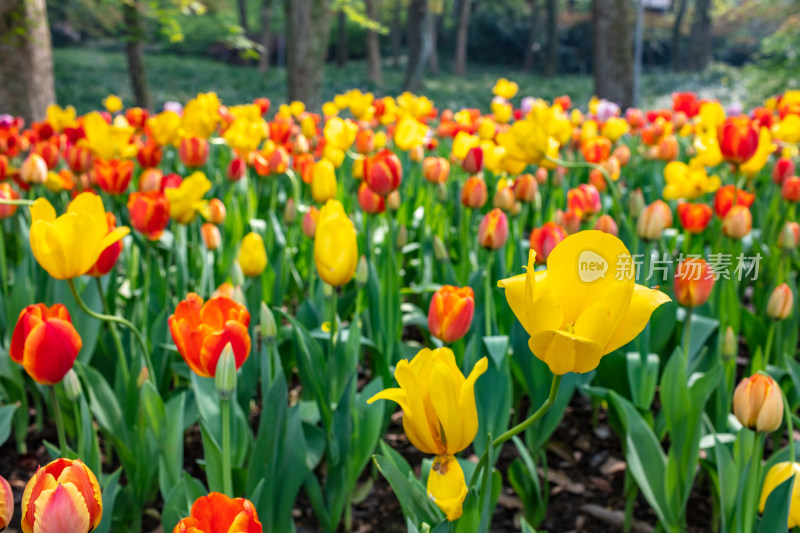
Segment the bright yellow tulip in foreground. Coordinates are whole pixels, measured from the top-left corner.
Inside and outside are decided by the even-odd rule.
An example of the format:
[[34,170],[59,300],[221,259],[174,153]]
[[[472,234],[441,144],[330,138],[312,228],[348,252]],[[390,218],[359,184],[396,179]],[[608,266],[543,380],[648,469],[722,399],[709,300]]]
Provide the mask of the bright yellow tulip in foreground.
[[30,230],[30,243],[33,254],[38,262],[54,279],[71,279],[85,274],[94,265],[105,248],[118,241],[130,232],[128,227],[118,227],[109,233],[106,214],[101,198],[93,193],[84,192],[78,195],[69,205],[65,214],[57,217],[55,210],[48,200],[39,197],[31,207],[32,224]]
[[554,374],[561,375],[571,372],[584,373],[595,369],[603,356],[630,342],[643,330],[655,308],[671,299],[659,291],[635,284],[633,260],[623,243],[617,237],[598,231],[583,231],[568,237],[556,246],[548,257],[547,270],[534,272],[535,253],[531,251],[527,273],[500,281],[498,285],[504,289],[510,306],[530,336],[529,346],[534,355],[546,363]]

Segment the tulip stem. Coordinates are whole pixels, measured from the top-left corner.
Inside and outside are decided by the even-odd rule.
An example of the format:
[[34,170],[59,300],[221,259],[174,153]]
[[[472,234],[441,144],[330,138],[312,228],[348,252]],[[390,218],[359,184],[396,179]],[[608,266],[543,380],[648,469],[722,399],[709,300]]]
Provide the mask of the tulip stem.
[[496,448],[500,446],[506,441],[525,430],[543,417],[552,407],[556,400],[562,376],[554,374],[549,395],[547,399],[535,413],[525,420],[507,431],[498,437],[493,442],[493,447]]
[[61,455],[64,456],[68,450],[64,427],[63,416],[55,389],[55,386],[50,386],[50,393],[53,406],[53,413],[56,424],[58,438]]
[[32,206],[34,203],[34,201],[26,199],[0,199],[0,205],[23,206]]
[[231,399],[220,399],[222,431],[222,447],[223,491],[228,497],[233,497],[232,469],[231,464],[231,432],[230,428],[231,406]]
[[690,334],[693,311],[693,307],[687,307],[684,319],[683,334],[683,341],[682,339],[683,346],[684,358],[688,363],[689,355],[689,348]]
[[491,281],[492,277],[492,270],[494,255],[494,251],[489,251],[489,254],[486,265],[486,275],[484,288],[485,310],[484,308],[485,322],[485,336],[491,336],[493,332],[492,323],[492,285]]
[[337,323],[337,288],[332,286],[331,302],[331,306],[330,333],[330,350],[329,357],[333,357],[335,346],[336,341]]
[[[108,326],[116,349],[118,353],[120,367],[123,377],[123,382],[127,385],[130,379],[130,373],[127,359],[118,330],[114,322],[108,322]],[[110,312],[106,298],[104,297],[102,285],[100,277],[95,277],[95,280],[103,307],[104,314],[109,315]]]
[[111,323],[118,323],[123,325],[130,329],[140,346],[149,375],[149,379],[156,385],[154,372],[150,356],[145,339],[135,326],[135,325],[125,318],[114,315],[97,313],[88,307],[76,289],[73,278],[67,281],[71,291],[78,305],[86,314],[95,319]]
[[[772,348],[776,326],[776,322],[774,320],[770,320],[770,323],[768,328],[767,337],[764,350],[762,357],[764,364],[764,368],[766,368],[770,361],[773,360],[772,352]],[[756,371],[761,369],[752,369]]]
[[794,430],[792,415],[787,397],[782,388],[778,387],[781,393],[783,401],[784,415],[786,422],[788,438],[789,458],[790,462],[794,463],[796,459],[795,453]]

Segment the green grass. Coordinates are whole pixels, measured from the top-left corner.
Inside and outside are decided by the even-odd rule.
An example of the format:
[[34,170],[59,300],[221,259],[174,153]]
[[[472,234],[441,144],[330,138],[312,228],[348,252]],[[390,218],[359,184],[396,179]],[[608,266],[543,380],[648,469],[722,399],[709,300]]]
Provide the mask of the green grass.
[[[148,55],[145,61],[154,104],[159,108],[168,100],[184,102],[201,92],[214,91],[228,104],[246,103],[260,96],[269,97],[275,105],[286,101],[286,75],[283,69],[273,68],[264,76],[255,67],[227,65],[221,62],[200,58],[169,55]],[[491,88],[498,77],[504,76],[519,82],[521,95],[531,95],[549,99],[567,93],[577,105],[585,106],[594,91],[591,76],[560,76],[545,78],[506,68],[470,64],[467,77],[459,78],[446,74],[425,81],[421,92],[433,100],[439,108],[477,107],[486,110],[491,99]],[[73,105],[82,113],[102,107],[102,99],[110,93],[119,94],[128,105],[133,101],[124,53],[91,49],[55,49],[54,56],[57,98],[61,105]],[[646,73],[642,82],[642,107],[670,106],[670,94],[675,91],[695,91],[705,98],[717,98],[725,104],[740,103],[747,108],[757,105],[769,95],[760,82],[767,73],[757,68],[738,69],[722,65],[715,65],[703,73]],[[399,94],[402,89],[403,71],[384,67],[384,87],[378,90],[366,81],[366,66],[364,62],[352,62],[340,70],[331,64],[326,70],[325,98],[330,99],[336,94],[351,88],[375,91],[379,96]]]

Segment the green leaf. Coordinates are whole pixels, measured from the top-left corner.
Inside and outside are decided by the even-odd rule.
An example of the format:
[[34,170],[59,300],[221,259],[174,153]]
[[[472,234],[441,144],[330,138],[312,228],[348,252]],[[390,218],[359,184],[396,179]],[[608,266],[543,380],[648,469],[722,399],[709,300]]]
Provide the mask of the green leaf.
[[102,491],[103,515],[100,523],[94,531],[96,533],[109,533],[114,513],[114,509],[119,486],[119,479],[123,469],[117,469],[115,472],[105,477],[104,483],[102,487]]
[[483,337],[483,341],[493,362],[498,369],[502,368],[503,364],[507,357],[509,346],[509,337],[504,335],[500,336],[487,336]]
[[375,455],[373,459],[377,468],[390,484],[403,510],[404,515],[411,518],[413,522],[418,524],[424,522],[431,524],[440,522],[442,515],[427,496],[425,488],[412,474],[406,476],[402,470],[398,468],[392,460],[383,455]]
[[627,375],[633,402],[636,407],[646,410],[650,408],[654,398],[659,375],[660,365],[660,359],[658,355],[654,353],[648,354],[644,361],[640,353],[636,352],[629,352],[626,354],[627,370]]
[[14,414],[19,406],[15,404],[13,405],[7,405],[0,407],[0,447],[7,441],[10,436],[12,427]]
[[792,492],[795,476],[791,476],[775,488],[768,497],[765,506],[763,515],[758,526],[757,533],[772,533],[786,530],[792,501]]

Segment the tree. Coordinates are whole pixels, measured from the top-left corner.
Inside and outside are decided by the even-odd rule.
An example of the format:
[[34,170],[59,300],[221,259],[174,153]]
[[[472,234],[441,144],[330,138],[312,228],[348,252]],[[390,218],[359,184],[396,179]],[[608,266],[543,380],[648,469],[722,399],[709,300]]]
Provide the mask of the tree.
[[527,0],[530,7],[529,24],[528,35],[523,63],[523,67],[526,72],[529,72],[533,70],[535,59],[535,50],[538,27],[538,4],[537,0]]
[[677,72],[681,69],[681,53],[680,49],[681,33],[681,27],[688,2],[688,0],[679,0],[678,8],[672,30],[672,48],[671,52],[672,58],[672,64],[673,70]]
[[700,71],[705,69],[710,62],[712,49],[711,20],[711,0],[696,0],[695,11],[691,32],[690,43],[690,68],[694,71]]
[[340,9],[337,14],[337,35],[336,58],[337,67],[341,68],[346,65],[348,57],[348,47],[347,24],[347,16],[344,10]]
[[402,5],[402,0],[394,0],[393,5],[393,10],[391,20],[391,25],[390,34],[392,58],[392,65],[395,69],[399,67],[400,57],[400,50],[402,37],[401,33],[402,29],[401,23]]
[[52,52],[45,0],[0,0],[0,108],[4,112],[23,117],[28,121],[45,119],[47,106],[55,101]]
[[315,108],[320,107],[324,76],[324,72],[331,21],[330,0],[285,0],[285,6],[287,26],[287,39],[288,95],[289,99],[303,101],[308,107]]
[[428,30],[430,34],[429,39],[431,43],[431,51],[429,61],[429,71],[432,76],[438,76],[440,72],[438,52],[438,22],[441,17],[441,12],[443,8],[442,2],[435,0],[431,6],[431,12],[428,18]]
[[633,97],[633,58],[629,0],[593,0],[594,34],[595,53],[594,62],[595,92],[600,97],[614,101],[625,107],[631,106]]
[[464,76],[466,73],[467,51],[469,22],[471,14],[471,6],[472,0],[461,0],[459,6],[457,27],[456,34],[456,45],[454,63],[454,74],[457,76]]
[[264,73],[269,69],[271,57],[271,34],[272,0],[263,0],[261,11],[260,23],[261,27],[260,38],[262,49],[259,59],[259,72]]
[[408,11],[408,63],[403,86],[405,90],[417,90],[421,87],[423,72],[428,61],[431,50],[430,33],[428,28],[430,13],[427,0],[410,0]]
[[126,52],[133,92],[137,106],[150,109],[151,102],[144,61],[144,55],[143,44],[146,39],[146,32],[142,23],[139,0],[129,0],[122,3],[123,18],[126,31]]
[[[379,34],[375,29],[368,29],[366,35],[366,41],[368,61],[368,78],[377,86],[382,86],[382,76]],[[365,0],[366,16],[372,20],[376,20],[377,11],[375,4],[376,0]]]
[[248,25],[247,0],[237,0],[238,6],[238,10],[240,25],[244,31],[245,35],[249,32]]
[[559,39],[558,32],[558,5],[557,0],[547,0],[547,37],[548,43],[545,70],[545,76],[553,76],[557,70],[558,60]]

